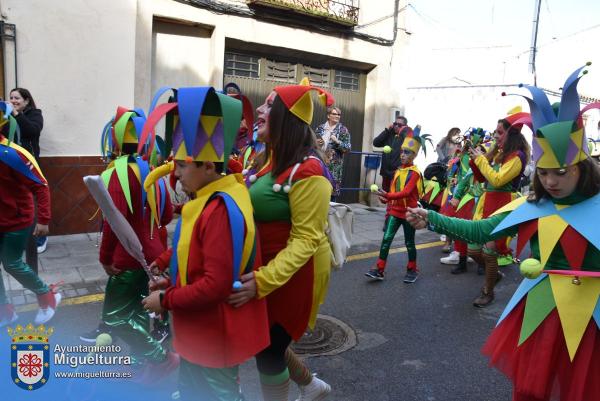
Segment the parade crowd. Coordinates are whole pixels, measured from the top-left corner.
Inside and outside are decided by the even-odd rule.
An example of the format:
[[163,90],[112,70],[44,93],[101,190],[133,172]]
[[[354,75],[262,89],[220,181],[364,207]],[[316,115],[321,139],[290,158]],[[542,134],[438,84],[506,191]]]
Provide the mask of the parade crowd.
[[[239,365],[254,357],[264,401],[285,401],[292,381],[299,389],[299,401],[324,399],[336,390],[314,374],[290,346],[315,326],[317,314],[326,297],[331,269],[331,238],[328,234],[328,210],[343,189],[344,159],[352,144],[349,130],[340,122],[342,111],[331,94],[305,80],[298,85],[276,86],[256,109],[235,83],[220,90],[209,87],[163,88],[156,93],[148,111],[120,106],[102,129],[101,142],[106,169],[99,175],[117,214],[123,216],[143,248],[143,261],[136,257],[119,226],[104,219],[98,260],[108,276],[99,326],[79,338],[92,343],[105,332],[125,342],[137,367],[134,379],[142,385],[156,383],[178,370],[177,394],[183,400],[243,401],[239,380]],[[473,262],[483,283],[472,305],[483,309],[495,301],[494,288],[502,278],[501,265],[519,263],[524,278],[481,351],[513,381],[513,401],[563,400],[583,401],[600,399],[600,238],[591,217],[599,211],[600,173],[584,131],[582,113],[600,106],[597,102],[580,109],[577,81],[587,72],[587,65],[575,70],[563,85],[561,101],[552,105],[543,90],[523,84],[529,113],[518,107],[500,115],[491,133],[479,127],[451,128],[435,149],[439,158],[422,172],[413,162],[420,151],[433,151],[431,137],[420,125],[409,126],[407,118],[400,116],[373,139],[373,146],[382,148],[381,185],[370,192],[387,206],[379,257],[365,274],[369,280],[384,281],[395,269],[386,269],[390,246],[401,226],[408,254],[402,282],[412,285],[419,277],[415,230],[427,229],[444,235],[446,256],[439,263],[454,265],[450,274],[463,274]],[[39,138],[43,120],[29,91],[15,88],[9,102],[0,102],[0,187],[12,189],[0,198],[0,260],[5,270],[38,297],[39,308],[34,324],[44,324],[51,320],[62,299],[58,285],[43,282],[22,258],[29,236],[42,237],[40,252],[44,252],[50,219],[50,190],[39,164]],[[0,279],[0,328],[19,319]],[[313,129],[314,98],[327,109],[327,121]],[[177,223],[170,245],[165,227],[176,217]],[[533,131],[531,144],[521,130],[526,126]]]

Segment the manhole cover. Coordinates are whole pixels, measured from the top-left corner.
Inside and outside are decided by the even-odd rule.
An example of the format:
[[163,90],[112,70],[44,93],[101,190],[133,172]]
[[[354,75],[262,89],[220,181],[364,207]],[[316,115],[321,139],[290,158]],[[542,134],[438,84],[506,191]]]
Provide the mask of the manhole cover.
[[353,330],[347,325],[338,319],[325,315],[318,315],[315,328],[312,332],[308,332],[297,342],[292,344],[292,348],[297,354],[305,356],[316,356],[335,355],[346,351],[356,346],[356,336]]

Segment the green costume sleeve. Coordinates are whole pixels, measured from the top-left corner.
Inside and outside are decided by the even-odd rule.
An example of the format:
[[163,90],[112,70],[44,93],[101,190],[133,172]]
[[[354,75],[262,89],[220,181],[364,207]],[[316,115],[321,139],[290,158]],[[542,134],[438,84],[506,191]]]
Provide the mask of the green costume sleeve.
[[460,179],[454,191],[453,198],[460,200],[465,194],[469,188],[470,180],[470,176],[471,175],[467,174]]
[[297,182],[293,185],[289,193],[292,229],[286,246],[267,264],[254,273],[257,285],[258,298],[262,298],[283,285],[303,266],[314,256],[317,250],[325,239],[325,226],[327,219],[329,207],[329,201],[331,194],[331,185],[327,179],[321,176],[312,176]]
[[474,221],[448,217],[432,211],[428,211],[429,228],[433,231],[443,234],[449,235],[457,239],[470,243],[482,244],[491,241],[509,236],[514,236],[517,232],[519,226],[513,226],[492,235],[491,233],[500,222],[507,216],[509,212],[504,213],[492,216],[486,219]]

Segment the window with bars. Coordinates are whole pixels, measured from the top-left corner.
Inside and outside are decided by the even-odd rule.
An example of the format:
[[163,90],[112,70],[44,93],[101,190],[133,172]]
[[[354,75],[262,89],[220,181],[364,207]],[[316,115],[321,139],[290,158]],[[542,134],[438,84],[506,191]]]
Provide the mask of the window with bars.
[[296,76],[297,66],[295,64],[284,62],[279,62],[266,59],[266,78],[272,80],[293,83],[297,83]]
[[259,78],[259,58],[252,56],[235,53],[225,52],[225,75],[253,78]]
[[330,78],[329,69],[324,68],[320,68],[304,65],[303,67],[304,75],[308,77],[312,85],[323,87],[330,87]]
[[360,86],[359,83],[359,73],[347,71],[339,70],[335,70],[334,88],[355,91],[359,91]]

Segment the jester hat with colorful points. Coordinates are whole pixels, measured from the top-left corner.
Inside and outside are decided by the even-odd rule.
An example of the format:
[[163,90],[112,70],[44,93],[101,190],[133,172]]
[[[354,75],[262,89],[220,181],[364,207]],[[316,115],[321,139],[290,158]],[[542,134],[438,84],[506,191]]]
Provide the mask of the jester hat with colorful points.
[[[101,140],[101,150],[104,157],[112,159],[105,171],[100,174],[107,189],[114,174],[121,188],[130,212],[134,213],[129,180],[129,169],[133,172],[141,186],[151,170],[151,166],[157,166],[157,152],[158,146],[154,146],[150,153],[130,154],[136,151],[128,151],[125,145],[129,144],[139,147],[138,137],[139,139],[146,120],[144,110],[137,108],[132,110],[119,106],[114,116],[103,128]],[[141,191],[141,204],[144,209],[147,202],[153,212],[150,221],[152,233],[155,221],[158,225],[163,212],[168,193],[164,181],[150,188]],[[147,151],[146,146],[140,152]]]
[[310,92],[314,91],[318,92],[318,97],[320,101],[324,106],[328,107],[333,105],[335,100],[333,96],[328,92],[320,88],[311,85],[307,77],[306,77],[297,85],[279,86],[274,88],[274,90],[281,99],[290,112],[309,125],[312,123],[314,107]]
[[[4,163],[17,172],[35,182],[47,186],[47,182],[33,155],[13,141],[16,134],[19,135],[19,128],[17,123],[12,114],[12,104],[0,100],[0,128],[9,123],[8,137],[5,137],[0,131],[0,163]],[[9,188],[2,188],[4,189],[9,190]]]
[[143,127],[146,120],[145,114],[143,110],[138,108],[132,110],[121,106],[119,106],[116,111],[115,115],[109,120],[102,130],[101,139],[101,152],[104,158],[110,158],[125,154],[124,145],[128,144],[137,145]]
[[543,90],[537,87],[522,84],[518,86],[528,89],[532,97],[524,96],[530,106],[533,137],[532,149],[533,157],[537,167],[546,168],[564,168],[577,163],[588,158],[588,148],[583,126],[582,114],[591,109],[600,109],[600,103],[592,103],[580,110],[580,102],[577,87],[580,78],[588,72],[584,69],[592,63],[587,64],[575,70],[567,79],[563,87],[560,104],[551,104]]
[[13,142],[16,134],[18,139],[20,136],[20,130],[15,118],[12,115],[13,105],[7,102],[0,101],[0,128],[6,126],[4,125],[9,124],[8,136],[7,139],[9,142]]
[[417,125],[413,130],[409,130],[401,146],[402,149],[406,149],[412,151],[417,156],[419,149],[423,149],[424,154],[426,155],[426,142],[428,141],[433,146],[430,134],[421,134],[421,126]]
[[464,140],[469,142],[471,146],[475,147],[481,144],[485,136],[486,132],[483,128],[477,127],[478,128],[472,127],[470,127],[464,135]]
[[[191,87],[175,89],[166,87],[159,90],[153,99],[147,121],[143,128],[138,149],[143,146],[152,147],[154,142],[155,128],[158,122],[165,116],[165,152],[172,151],[174,160],[223,162],[228,160],[234,142],[239,128],[242,115],[242,102],[232,97],[216,91],[211,87]],[[170,90],[174,91],[168,102],[156,106],[161,95]]]

